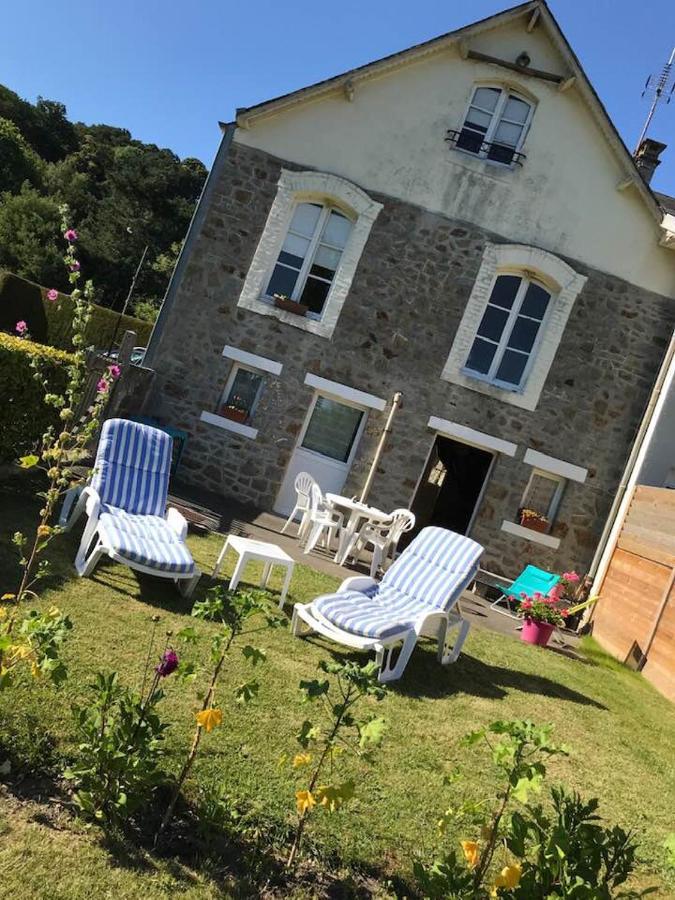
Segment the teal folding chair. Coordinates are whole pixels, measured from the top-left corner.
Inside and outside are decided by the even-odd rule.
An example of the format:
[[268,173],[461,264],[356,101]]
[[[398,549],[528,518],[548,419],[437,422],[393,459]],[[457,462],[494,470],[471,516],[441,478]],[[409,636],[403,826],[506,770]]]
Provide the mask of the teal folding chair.
[[[518,618],[509,608],[509,597],[513,596],[519,599],[520,594],[524,593],[530,598],[535,592],[539,592],[544,596],[548,595],[553,587],[560,582],[561,576],[538,568],[532,565],[528,565],[503,594],[491,604],[491,608],[498,612],[513,618]],[[506,603],[506,609],[499,608],[500,603]]]

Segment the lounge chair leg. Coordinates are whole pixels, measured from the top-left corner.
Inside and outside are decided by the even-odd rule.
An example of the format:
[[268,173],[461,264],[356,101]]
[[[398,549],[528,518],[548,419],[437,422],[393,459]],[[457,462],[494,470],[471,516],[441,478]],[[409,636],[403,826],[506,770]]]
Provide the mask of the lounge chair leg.
[[89,556],[78,565],[77,560],[76,561],[76,568],[80,577],[89,577],[93,572],[100,559],[104,555],[104,551],[100,541],[98,541]]
[[410,631],[406,636],[399,650],[396,661],[392,666],[392,653],[399,648],[399,644],[394,644],[387,647],[380,645],[376,648],[376,661],[379,665],[379,669],[378,680],[383,683],[398,680],[403,674],[417,641],[417,635],[414,631]]
[[301,605],[299,604],[294,604],[291,623],[291,632],[293,636],[299,637],[303,637],[313,632],[313,630],[303,619],[300,611]]
[[[470,629],[470,624],[466,619],[462,619],[458,622],[444,623],[439,634],[438,649],[438,660],[443,665],[454,663],[458,658]],[[453,644],[449,646],[448,639],[449,631],[458,624],[459,630],[456,638]]]
[[[69,489],[65,495],[63,504],[59,519],[59,524],[66,531],[70,530],[81,515],[85,508],[87,497],[83,492],[82,486],[78,486]],[[71,516],[71,510],[75,503],[75,508]]]
[[194,574],[192,578],[188,579],[177,579],[176,581],[179,592],[182,596],[188,599],[191,597],[201,577],[201,571],[195,566]]
[[[84,530],[78,551],[75,558],[74,565],[80,576],[85,576],[90,574],[93,569],[89,564],[95,552],[94,550],[87,559],[87,555],[93,540],[97,533],[98,523],[97,519],[90,518]],[[98,541],[96,547],[98,548],[100,541]]]

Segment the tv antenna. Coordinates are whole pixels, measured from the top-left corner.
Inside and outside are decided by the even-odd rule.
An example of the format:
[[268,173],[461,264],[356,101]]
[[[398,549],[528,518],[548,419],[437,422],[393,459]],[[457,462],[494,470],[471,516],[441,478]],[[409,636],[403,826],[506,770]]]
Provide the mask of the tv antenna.
[[669,59],[658,76],[650,75],[647,79],[641,96],[643,97],[647,94],[653,94],[652,102],[643,128],[637,143],[636,152],[645,137],[659,103],[665,98],[666,105],[671,101],[675,86],[675,80],[673,80],[673,68],[675,64],[675,48],[674,46]]

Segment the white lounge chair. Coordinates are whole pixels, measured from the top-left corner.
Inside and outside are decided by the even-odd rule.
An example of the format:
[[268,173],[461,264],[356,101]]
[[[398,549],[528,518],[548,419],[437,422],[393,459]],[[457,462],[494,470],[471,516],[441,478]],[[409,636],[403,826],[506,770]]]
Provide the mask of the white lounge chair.
[[[311,604],[295,604],[292,625],[293,635],[300,636],[316,632],[342,645],[364,650],[375,650],[380,679],[383,683],[401,678],[419,636],[438,638],[438,659],[443,664],[454,662],[458,657],[469,630],[469,624],[455,608],[463,591],[475,577],[483,547],[468,538],[438,527],[428,527],[423,529],[389,569],[379,584],[372,578],[361,576],[346,579],[336,593],[317,597]],[[449,646],[448,633],[455,627],[460,628],[456,640]]]
[[69,530],[84,511],[88,517],[74,566],[81,577],[89,576],[101,558],[105,556],[143,573],[173,579],[184,596],[190,596],[201,575],[185,542],[187,522],[178,510],[166,507],[172,448],[172,439],[168,434],[150,426],[122,419],[110,419],[104,423],[99,441],[91,484],[82,490],[72,515],[64,526]]

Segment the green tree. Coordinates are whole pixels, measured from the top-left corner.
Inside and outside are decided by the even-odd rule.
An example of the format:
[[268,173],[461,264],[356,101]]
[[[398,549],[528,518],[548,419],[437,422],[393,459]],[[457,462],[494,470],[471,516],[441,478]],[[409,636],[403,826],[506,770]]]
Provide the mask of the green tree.
[[42,285],[64,289],[68,288],[68,280],[63,270],[61,245],[59,241],[60,223],[59,205],[55,200],[40,195],[34,188],[24,184],[20,192],[14,195],[7,193],[0,195],[0,266]]
[[41,170],[43,165],[37,155],[28,144],[15,124],[8,119],[0,118],[0,184],[5,190],[16,193],[20,190],[23,183],[27,181],[34,185],[39,185],[41,181]]

